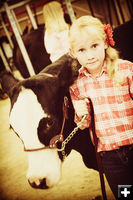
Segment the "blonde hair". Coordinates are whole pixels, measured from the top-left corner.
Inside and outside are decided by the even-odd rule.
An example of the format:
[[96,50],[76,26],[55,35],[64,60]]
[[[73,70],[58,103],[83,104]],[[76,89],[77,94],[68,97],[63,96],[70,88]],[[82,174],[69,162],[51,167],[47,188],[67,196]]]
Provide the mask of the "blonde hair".
[[48,32],[48,34],[50,34],[54,32],[60,32],[65,30],[69,28],[69,25],[65,22],[64,15],[62,8],[60,3],[56,1],[51,1],[53,2],[48,3],[43,6],[43,12],[44,22],[46,29]]
[[[104,31],[104,26],[102,22],[97,18],[90,16],[83,16],[75,20],[70,28],[69,35],[69,40],[71,48],[73,49],[76,44],[77,39],[81,38],[80,34],[84,35],[83,37],[90,33],[92,34],[94,38],[104,40],[105,44],[106,42],[106,34]],[[123,79],[120,75],[117,69],[117,65],[116,64],[119,58],[118,51],[110,46],[108,46],[108,47],[105,51],[105,58],[107,65],[107,72],[110,78],[115,81],[115,83],[118,87],[123,83]]]

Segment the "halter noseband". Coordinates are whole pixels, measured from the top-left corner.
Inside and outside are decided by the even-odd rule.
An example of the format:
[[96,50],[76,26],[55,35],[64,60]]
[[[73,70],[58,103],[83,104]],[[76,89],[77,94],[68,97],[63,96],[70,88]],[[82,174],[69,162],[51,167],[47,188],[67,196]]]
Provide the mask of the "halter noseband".
[[29,152],[38,151],[46,149],[53,149],[57,148],[57,143],[59,142],[63,142],[63,132],[65,124],[66,119],[68,119],[68,107],[69,107],[68,103],[68,99],[65,95],[63,104],[62,108],[63,112],[63,118],[62,127],[60,132],[61,133],[53,137],[50,141],[49,145],[47,146],[42,147],[33,149],[26,149],[24,146],[24,151]]

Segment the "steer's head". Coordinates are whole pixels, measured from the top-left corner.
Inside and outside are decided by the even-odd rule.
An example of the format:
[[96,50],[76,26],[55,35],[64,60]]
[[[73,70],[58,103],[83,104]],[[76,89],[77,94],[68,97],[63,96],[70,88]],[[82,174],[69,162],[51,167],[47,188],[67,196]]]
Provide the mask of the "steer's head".
[[63,101],[64,96],[68,90],[69,86],[71,85],[78,75],[79,63],[68,55],[64,55],[63,57],[56,62],[48,66],[41,72],[39,74],[29,78],[22,81],[12,90],[13,104],[10,115],[10,123],[12,127],[22,140],[24,144],[25,150],[34,150],[27,152],[28,156],[29,165],[27,175],[28,180],[31,185],[36,188],[48,188],[53,186],[59,181],[61,174],[61,161],[59,157],[58,152],[56,148],[52,149],[50,148],[39,150],[35,150],[49,145],[51,139],[60,133],[62,125],[63,115],[62,107]]

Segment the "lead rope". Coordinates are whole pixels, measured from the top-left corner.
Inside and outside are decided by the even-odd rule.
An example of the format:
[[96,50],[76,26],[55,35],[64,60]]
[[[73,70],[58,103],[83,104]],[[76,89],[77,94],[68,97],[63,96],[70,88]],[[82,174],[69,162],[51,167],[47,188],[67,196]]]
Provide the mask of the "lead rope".
[[56,149],[60,152],[62,152],[63,160],[63,162],[66,156],[65,155],[65,150],[64,150],[66,145],[76,133],[80,127],[82,123],[86,117],[86,115],[85,115],[73,130],[68,136],[62,143],[61,149]]
[[[106,192],[105,187],[105,185],[103,173],[103,168],[100,155],[98,151],[97,153],[98,141],[98,139],[96,134],[95,127],[94,113],[93,104],[90,98],[86,98],[88,99],[90,103],[91,115],[92,116],[91,119],[92,119],[91,122],[93,137],[95,150],[96,157],[98,168],[100,178],[100,182],[101,186],[102,194],[104,200],[107,200]],[[71,88],[76,97],[78,98],[78,97],[73,89],[74,88]],[[84,117],[86,117],[86,114],[82,119],[85,119]],[[82,122],[82,120],[81,120],[80,125]]]
[[[105,185],[103,173],[103,169],[101,159],[99,152],[97,152],[98,142],[98,140],[95,129],[94,113],[93,105],[91,99],[88,98],[90,103],[91,113],[91,119],[92,117],[91,124],[92,129],[94,144],[96,157],[98,168],[100,179],[101,188],[102,192],[103,200],[107,200],[106,192],[105,187]],[[57,150],[62,152],[63,160],[63,162],[66,156],[65,153],[65,146],[71,139],[76,133],[80,127],[83,121],[85,120],[86,116],[87,115],[84,115],[80,122],[77,125],[74,129],[62,143],[61,149],[57,149]]]
[[91,113],[91,127],[93,136],[94,144],[95,149],[96,157],[98,168],[100,179],[101,187],[103,198],[105,200],[107,200],[106,192],[105,187],[105,183],[103,173],[103,168],[100,154],[101,153],[97,152],[98,144],[98,140],[95,129],[94,113],[93,105],[91,100],[92,99],[88,98],[90,103]]

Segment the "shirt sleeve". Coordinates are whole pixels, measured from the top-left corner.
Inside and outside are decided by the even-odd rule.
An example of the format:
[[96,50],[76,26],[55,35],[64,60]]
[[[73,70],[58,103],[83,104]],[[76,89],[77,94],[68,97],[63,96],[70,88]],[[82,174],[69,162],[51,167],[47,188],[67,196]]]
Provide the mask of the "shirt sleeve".
[[[86,101],[86,99],[84,99],[87,105],[88,109],[88,114],[86,116],[86,118],[85,118],[80,126],[80,130],[81,128],[82,130],[86,128],[89,128],[91,121],[90,110],[90,106],[89,101]],[[69,90],[71,98],[73,106],[74,106],[75,102],[77,105],[78,101],[79,103],[81,99],[76,95],[76,91],[74,91],[74,90],[71,86]],[[77,115],[75,110],[75,114],[74,121],[77,125],[81,120]]]

